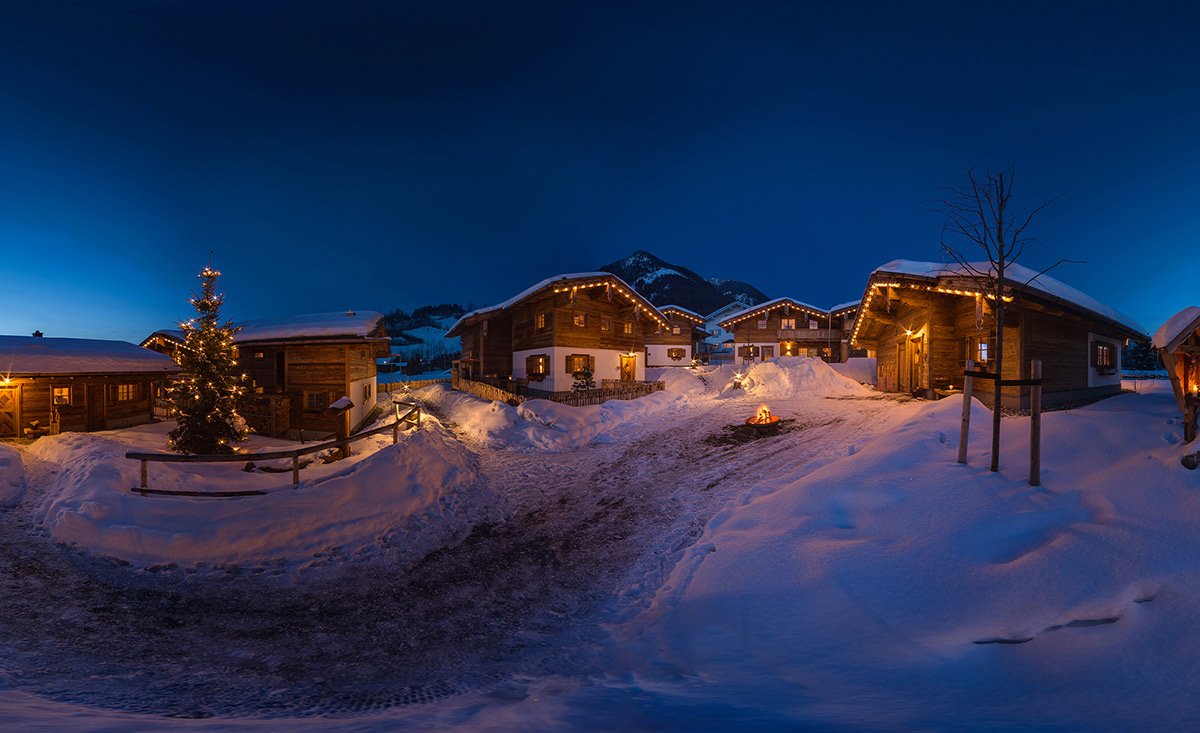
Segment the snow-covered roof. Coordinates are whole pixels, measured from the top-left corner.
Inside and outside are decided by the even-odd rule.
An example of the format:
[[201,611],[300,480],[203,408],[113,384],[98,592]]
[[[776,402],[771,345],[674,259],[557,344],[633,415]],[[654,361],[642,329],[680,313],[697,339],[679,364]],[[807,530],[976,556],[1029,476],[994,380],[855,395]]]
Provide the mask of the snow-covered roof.
[[673,310],[678,312],[685,316],[689,317],[702,322],[706,320],[704,317],[684,307],[672,304],[670,305],[659,306],[659,311],[665,314],[669,310]]
[[715,319],[722,318],[726,315],[741,311],[749,307],[747,304],[734,300],[710,313],[706,317],[707,322]]
[[861,302],[861,299],[859,299],[838,304],[830,308],[828,312],[832,313],[851,308],[855,308],[859,306]]
[[719,324],[723,327],[728,323],[736,320],[740,320],[758,311],[767,311],[782,305],[793,306],[818,314],[827,315],[829,311],[791,298],[781,297],[748,307],[732,314],[721,320]]
[[156,373],[178,372],[180,368],[170,357],[125,341],[15,336],[0,336],[0,375],[8,376],[19,375],[145,372]]
[[271,340],[324,338],[363,338],[372,337],[384,315],[376,311],[339,311],[254,320],[234,323],[242,329],[233,337],[234,343],[241,343]]
[[[1018,264],[1008,264],[1005,269],[1005,279],[1013,284],[1022,285],[1028,282],[1028,289],[1056,301],[1099,316],[1122,326],[1144,337],[1148,334],[1146,329],[1133,319],[1106,305],[1088,295],[1045,274],[1041,274]],[[941,263],[899,260],[895,260],[875,269],[873,275],[882,273],[912,276],[933,279],[941,277],[966,277],[970,274],[958,263]],[[967,264],[973,269],[983,273],[995,273],[990,262],[973,262]]]
[[160,329],[153,333],[142,342],[143,345],[156,336],[160,336],[179,343],[184,343],[186,340],[186,336],[181,330],[173,329]]
[[1189,306],[1173,316],[1158,329],[1152,338],[1151,345],[1155,348],[1161,350],[1172,351],[1190,334],[1200,328],[1200,306]]
[[474,310],[462,316],[446,331],[446,337],[450,338],[460,327],[482,315],[501,312],[546,288],[561,281],[596,279],[610,279],[624,288],[635,297],[657,317],[662,320],[660,311],[634,289],[613,273],[598,271],[555,275],[543,280],[501,303]]

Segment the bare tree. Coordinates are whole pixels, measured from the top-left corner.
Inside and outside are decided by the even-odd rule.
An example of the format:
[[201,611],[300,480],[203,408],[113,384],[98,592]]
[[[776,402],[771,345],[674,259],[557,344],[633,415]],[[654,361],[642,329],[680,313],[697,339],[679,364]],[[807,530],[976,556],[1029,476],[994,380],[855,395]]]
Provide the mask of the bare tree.
[[[1018,297],[1030,283],[1052,268],[1070,260],[1061,260],[1030,278],[1024,284],[1014,285],[1006,282],[1006,269],[1017,262],[1028,244],[1035,241],[1024,232],[1037,214],[1060,199],[1062,194],[1045,202],[1019,220],[1009,209],[1014,175],[1014,168],[1000,171],[973,168],[968,171],[968,187],[948,188],[949,195],[935,202],[939,205],[934,209],[944,216],[942,244],[945,251],[993,304],[996,327],[993,410],[991,472],[999,471],[1001,383],[1006,300]],[[984,251],[988,264],[986,269],[971,261],[958,249],[944,242],[947,234],[978,246]]]

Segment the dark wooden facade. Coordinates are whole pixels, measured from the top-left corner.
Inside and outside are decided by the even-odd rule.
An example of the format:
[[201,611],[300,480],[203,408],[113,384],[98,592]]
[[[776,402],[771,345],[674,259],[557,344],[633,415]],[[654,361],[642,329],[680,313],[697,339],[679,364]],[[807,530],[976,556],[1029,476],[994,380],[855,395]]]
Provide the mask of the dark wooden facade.
[[[975,361],[977,371],[995,372],[997,340],[997,312],[994,301],[979,292],[974,280],[950,277],[919,277],[877,272],[873,275],[863,298],[851,343],[875,351],[878,389],[934,397],[938,392],[963,388],[966,360]],[[1145,335],[1123,324],[1073,305],[1028,291],[1005,305],[1002,379],[1030,379],[1031,360],[1042,360],[1043,404],[1082,403],[1120,392],[1120,350],[1128,338],[1145,340]],[[1004,386],[1001,393],[1004,407],[1029,409],[1029,386]],[[973,387],[975,396],[990,406],[994,395],[993,380],[976,378]],[[1097,353],[1108,354],[1098,362]]]
[[569,390],[578,366],[588,359],[598,384],[601,379],[637,379],[644,374],[644,352],[648,336],[670,325],[657,309],[616,276],[604,272],[575,276],[562,276],[545,281],[505,305],[468,314],[452,327],[446,336],[462,338],[462,355],[458,367],[458,377],[476,381],[514,381],[531,389],[552,392]]
[[843,332],[839,325],[840,319],[834,319],[828,312],[789,298],[781,298],[746,309],[722,321],[719,325],[733,334],[735,363],[758,361],[781,356],[811,356],[834,362],[842,361],[845,355],[842,346]]
[[1154,337],[1153,346],[1160,356],[1166,369],[1178,407],[1183,416],[1185,442],[1195,441],[1197,433],[1197,422],[1200,415],[1200,308],[1193,306],[1182,311],[1165,324]]
[[698,352],[698,344],[708,335],[704,329],[705,320],[702,316],[678,306],[663,306],[658,309],[666,319],[667,324],[646,335],[647,365],[652,367],[663,366],[690,366],[693,358]]

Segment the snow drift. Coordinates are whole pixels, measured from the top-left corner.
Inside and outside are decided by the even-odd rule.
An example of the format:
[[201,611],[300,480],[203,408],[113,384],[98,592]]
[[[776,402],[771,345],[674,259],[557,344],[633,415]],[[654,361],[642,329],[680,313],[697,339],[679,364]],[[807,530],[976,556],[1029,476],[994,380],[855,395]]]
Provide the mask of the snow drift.
[[[846,396],[871,394],[871,390],[852,379],[841,375],[819,358],[803,356],[787,356],[756,363],[744,371],[740,386],[748,394],[758,399],[783,399],[800,396]],[[731,378],[725,393],[733,386]]]
[[20,503],[25,487],[25,479],[23,463],[19,452],[9,446],[0,444],[0,506],[14,506]]
[[129,490],[138,484],[139,463],[123,457],[130,446],[106,436],[78,432],[42,438],[30,447],[30,454],[61,465],[59,482],[38,508],[38,517],[55,540],[101,555],[115,557],[139,566],[173,563],[183,566],[278,563],[309,565],[315,556],[337,552],[365,556],[385,551],[391,558],[412,559],[495,512],[495,499],[479,482],[470,454],[456,442],[428,428],[355,461],[323,467],[332,473],[291,488],[284,476],[243,473],[235,464],[150,464],[150,486],[162,488],[270,488],[267,495],[228,499],[157,496],[143,497]]

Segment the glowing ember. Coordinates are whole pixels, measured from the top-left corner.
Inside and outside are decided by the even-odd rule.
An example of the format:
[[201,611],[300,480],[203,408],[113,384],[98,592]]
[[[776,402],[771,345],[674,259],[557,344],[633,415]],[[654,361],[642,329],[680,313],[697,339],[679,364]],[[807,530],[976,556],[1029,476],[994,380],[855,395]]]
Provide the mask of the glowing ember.
[[760,407],[755,416],[746,420],[746,423],[752,425],[770,425],[778,422],[779,418],[771,414],[769,408],[765,405]]

